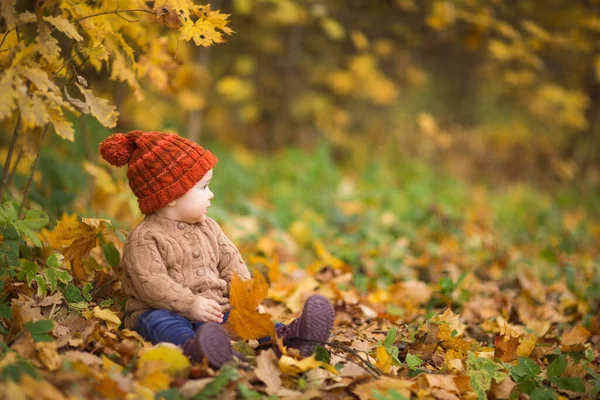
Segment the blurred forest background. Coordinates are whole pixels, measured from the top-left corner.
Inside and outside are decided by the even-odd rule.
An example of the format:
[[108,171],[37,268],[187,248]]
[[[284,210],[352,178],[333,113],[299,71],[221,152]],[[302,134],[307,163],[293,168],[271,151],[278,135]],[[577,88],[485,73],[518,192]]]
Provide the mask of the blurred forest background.
[[[41,369],[57,370],[66,347],[106,355],[132,372],[137,353],[120,345],[135,341],[121,332],[120,254],[126,233],[143,217],[127,184],[126,169],[113,168],[100,158],[97,145],[111,133],[147,130],[176,132],[201,144],[220,157],[211,186],[216,195],[209,214],[223,225],[251,267],[282,273],[271,281],[269,312],[282,320],[298,312],[303,294],[321,291],[336,303],[339,325],[347,330],[346,345],[367,350],[382,371],[406,380],[423,371],[472,380],[459,391],[483,399],[488,393],[501,398],[496,389],[546,398],[585,392],[589,399],[600,393],[600,253],[600,0],[352,0],[214,0],[208,7],[183,0],[78,2],[71,0],[1,1],[0,40],[0,197],[5,202],[0,211],[0,288],[0,333],[12,349]],[[56,337],[59,343],[52,353],[56,366],[26,351],[25,341],[41,342]],[[67,394],[67,380],[50,374],[43,376]],[[75,328],[60,319],[66,315],[84,326],[71,343]],[[422,393],[428,382],[400,388]],[[47,325],[27,325],[37,317],[55,321]],[[399,341],[416,359],[397,353]],[[343,373],[346,360],[337,356],[336,369]],[[306,390],[299,378],[287,388]],[[145,387],[160,390],[147,374]],[[113,378],[105,360],[106,383]],[[118,390],[117,379],[103,390]]]
[[[71,63],[80,67],[89,83],[118,110],[118,122],[111,131],[148,130],[172,130],[208,146],[215,142],[241,162],[295,148],[311,152],[323,145],[332,162],[351,174],[360,174],[365,167],[380,163],[397,176],[419,164],[434,174],[447,174],[496,189],[509,182],[524,182],[544,191],[567,187],[586,197],[584,201],[597,213],[596,189],[599,183],[600,125],[600,60],[598,41],[600,34],[599,1],[553,1],[548,4],[532,1],[358,1],[351,4],[342,1],[236,0],[213,2],[212,7],[236,16],[230,27],[235,31],[224,44],[210,48],[192,46],[179,41],[175,29],[181,24],[168,13],[161,18],[137,12],[133,23],[122,20],[110,27],[118,33],[103,32],[98,38],[115,57],[74,47]],[[72,119],[76,133],[74,146],[54,137],[45,139],[38,169],[52,189],[57,204],[47,204],[46,195],[33,188],[32,196],[55,216],[69,210],[70,198],[60,198],[57,191],[76,197],[86,190],[90,173],[97,179],[102,172],[89,163],[98,164],[97,145],[109,132],[85,117]],[[14,184],[24,186],[39,143],[41,128],[34,121],[11,160],[17,174]],[[2,145],[7,155],[15,120],[4,118]],[[139,40],[141,30],[167,33],[160,38]],[[65,168],[68,164],[85,158],[88,168]],[[18,2],[15,10],[31,8],[32,4]],[[105,4],[103,9],[117,9],[118,4]],[[3,47],[18,39],[11,34]],[[144,51],[133,58],[136,45]],[[68,66],[59,71],[68,79]]]

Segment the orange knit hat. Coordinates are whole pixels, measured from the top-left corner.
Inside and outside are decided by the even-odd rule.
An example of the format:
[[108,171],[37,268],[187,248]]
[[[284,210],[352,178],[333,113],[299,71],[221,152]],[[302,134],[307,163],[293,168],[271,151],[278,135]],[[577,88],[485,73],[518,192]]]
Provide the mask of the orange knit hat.
[[114,133],[100,143],[100,152],[103,158],[111,164],[120,167],[128,163],[127,175],[131,189],[138,199],[140,210],[146,215],[159,209],[188,192],[218,161],[216,156],[196,143],[177,135],[158,132],[133,131],[128,134]]

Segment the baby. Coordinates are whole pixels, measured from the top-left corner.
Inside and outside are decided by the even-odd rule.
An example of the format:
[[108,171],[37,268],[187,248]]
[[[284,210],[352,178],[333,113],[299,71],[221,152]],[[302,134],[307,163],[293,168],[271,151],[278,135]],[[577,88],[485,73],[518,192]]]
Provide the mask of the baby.
[[[205,357],[211,365],[217,368],[236,357],[243,357],[231,348],[229,332],[221,326],[227,321],[230,306],[228,296],[234,271],[244,280],[252,278],[238,250],[215,221],[206,216],[214,195],[209,188],[217,158],[214,154],[195,143],[177,135],[158,132],[133,131],[128,134],[113,134],[100,144],[100,153],[105,160],[118,167],[128,164],[127,174],[130,186],[145,217],[128,235],[122,260],[124,270],[123,289],[128,298],[125,310],[125,327],[135,330],[152,343],[169,342],[181,346],[187,356],[199,362]],[[302,314],[288,325],[277,324],[276,333],[286,345],[297,348],[304,357],[313,354],[315,343],[293,344],[293,337],[326,342],[333,327],[335,312],[330,302],[324,296],[312,295],[305,303]]]

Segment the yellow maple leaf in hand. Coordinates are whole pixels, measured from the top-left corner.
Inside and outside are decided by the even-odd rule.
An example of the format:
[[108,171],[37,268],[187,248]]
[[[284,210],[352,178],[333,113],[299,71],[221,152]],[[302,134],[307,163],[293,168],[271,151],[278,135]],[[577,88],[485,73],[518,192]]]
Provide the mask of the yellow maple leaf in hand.
[[262,274],[256,273],[254,279],[244,281],[234,272],[231,283],[230,296],[231,309],[229,314],[228,321],[237,335],[244,340],[257,339],[267,336],[275,336],[275,325],[271,319],[271,315],[267,313],[261,315],[256,309],[260,305],[267,295],[268,291],[268,286]]

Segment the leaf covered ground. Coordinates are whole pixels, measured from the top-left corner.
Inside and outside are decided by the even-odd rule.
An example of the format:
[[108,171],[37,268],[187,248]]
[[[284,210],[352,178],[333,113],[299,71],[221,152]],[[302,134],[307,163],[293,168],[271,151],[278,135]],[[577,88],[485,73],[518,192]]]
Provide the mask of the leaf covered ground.
[[[322,293],[334,303],[337,315],[330,342],[319,347],[313,357],[303,359],[287,348],[279,358],[271,345],[257,348],[254,341],[237,341],[234,346],[248,356],[248,362],[232,364],[218,370],[187,360],[176,347],[147,344],[134,332],[123,329],[119,258],[127,232],[139,218],[130,196],[114,196],[124,182],[89,167],[85,172],[97,183],[86,214],[66,215],[51,228],[39,229],[43,218],[34,213],[2,236],[2,254],[14,256],[15,245],[20,246],[21,266],[4,271],[1,311],[3,338],[0,366],[0,390],[9,399],[114,398],[170,399],[191,398],[351,398],[372,399],[598,398],[600,391],[600,273],[598,201],[591,196],[582,200],[567,192],[541,193],[526,185],[513,185],[502,189],[462,183],[418,164],[394,171],[376,163],[360,171],[343,171],[334,166],[325,151],[309,155],[291,150],[274,157],[256,158],[242,152],[223,156],[215,175],[215,208],[210,210],[239,248],[256,278],[264,276],[264,285],[251,290],[267,295],[263,305],[273,320],[288,322],[300,313],[304,300],[312,293]],[[257,328],[254,318],[241,320],[239,329]],[[11,220],[10,206],[3,209],[0,218]],[[18,243],[20,233],[28,243]]]

